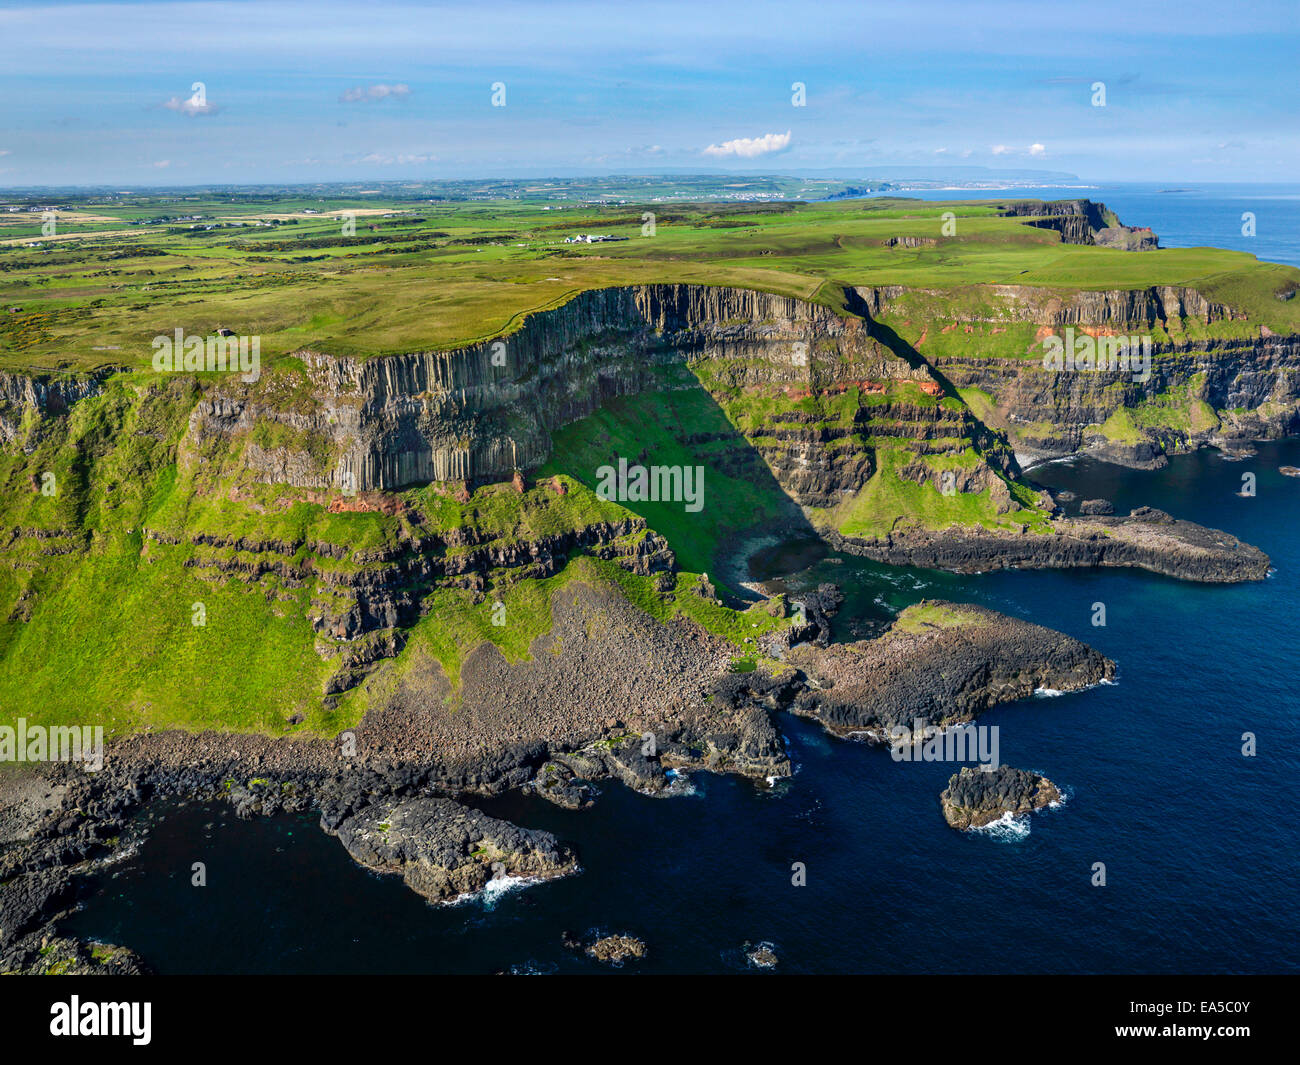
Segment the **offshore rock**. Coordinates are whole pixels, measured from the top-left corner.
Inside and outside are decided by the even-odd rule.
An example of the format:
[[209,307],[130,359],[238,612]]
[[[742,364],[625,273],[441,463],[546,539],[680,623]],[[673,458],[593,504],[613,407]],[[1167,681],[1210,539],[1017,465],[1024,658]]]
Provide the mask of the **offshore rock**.
[[1038,774],[1002,765],[994,770],[965,767],[951,777],[948,786],[939,796],[945,820],[951,827],[962,830],[981,827],[999,820],[1004,816],[1026,814],[1059,801],[1061,796],[1058,788],[1049,780]]
[[387,799],[368,805],[342,820],[333,830],[322,818],[322,827],[336,835],[356,862],[377,872],[400,873],[409,888],[433,901],[445,901],[482,890],[494,876],[554,878],[578,871],[576,855],[547,832],[520,828],[444,798]]

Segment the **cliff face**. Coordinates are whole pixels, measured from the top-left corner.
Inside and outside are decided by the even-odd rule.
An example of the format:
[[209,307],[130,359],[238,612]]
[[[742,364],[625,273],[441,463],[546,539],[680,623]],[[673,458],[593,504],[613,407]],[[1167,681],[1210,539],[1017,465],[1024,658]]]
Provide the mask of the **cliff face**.
[[209,395],[195,410],[189,431],[194,439],[249,430],[260,421],[272,421],[327,442],[339,460],[330,467],[313,466],[289,450],[250,449],[250,462],[259,479],[308,487],[390,489],[418,482],[503,478],[516,469],[537,466],[549,455],[551,430],[590,414],[608,399],[654,388],[662,369],[704,357],[718,364],[727,384],[739,387],[778,384],[816,388],[821,379],[843,376],[929,379],[927,372],[907,366],[870,337],[869,324],[804,301],[754,291],[681,285],[590,290],[554,310],[531,315],[514,334],[461,349],[361,360],[300,351],[312,385],[313,409],[285,411],[263,402],[257,390],[233,383]]
[[1185,320],[1204,324],[1244,318],[1225,305],[1208,300],[1195,289],[1182,286],[1153,286],[1141,289],[1101,290],[1077,290],[1065,293],[1035,286],[983,285],[970,289],[976,298],[951,307],[951,317],[943,316],[944,306],[952,301],[950,292],[897,286],[858,287],[853,290],[873,318],[899,312],[903,298],[919,294],[932,300],[943,322],[1029,323],[1043,327],[1078,325],[1123,328],[1161,328]]
[[10,444],[18,438],[23,419],[27,413],[52,416],[58,416],[64,413],[76,402],[96,393],[107,372],[70,376],[52,375],[26,375],[0,372],[0,444]]
[[1062,243],[1090,245],[1097,243],[1097,234],[1108,227],[1117,226],[1116,216],[1103,204],[1098,204],[1086,199],[1055,201],[1015,201],[1002,205],[1001,212],[1005,217],[1023,217],[1031,219],[1029,225],[1057,231],[1061,236]]
[[[846,289],[847,316],[807,301],[748,290],[688,285],[650,285],[583,292],[555,309],[530,315],[513,334],[462,348],[362,360],[301,351],[301,380],[288,390],[268,379],[250,385],[234,377],[206,387],[192,410],[178,457],[192,465],[229,450],[254,480],[312,490],[383,491],[428,481],[503,480],[548,458],[553,430],[590,414],[610,399],[649,390],[694,386],[693,373],[743,430],[727,442],[690,437],[684,444],[711,444],[718,462],[739,476],[757,456],[797,505],[828,509],[852,495],[878,470],[882,446],[906,457],[895,464],[900,478],[965,494],[993,490],[1001,514],[1007,479],[1019,471],[1006,439],[1025,457],[1089,450],[1131,466],[1159,465],[1167,454],[1205,443],[1280,436],[1300,431],[1300,337],[1271,334],[1205,340],[1207,329],[1231,336],[1242,314],[1187,287],[1061,292],[1033,286],[989,285],[954,291],[881,286]],[[1148,380],[1124,371],[1062,372],[1043,368],[1042,338],[1070,328],[1095,336],[1156,333]],[[98,378],[22,377],[0,376],[0,440],[16,440],[26,411],[55,416],[99,388]],[[908,345],[888,326],[902,318],[919,330],[948,331],[964,324],[970,340],[938,350]],[[1095,224],[1110,213],[1083,200],[1046,214]],[[981,350],[995,334],[1018,329],[1029,344],[1023,354]],[[976,457],[941,484],[943,457],[970,448]],[[957,402],[954,390],[986,397],[973,410]]]
[[[514,334],[459,349],[360,360],[302,351],[306,396],[286,405],[266,388],[232,379],[207,389],[192,413],[181,456],[195,456],[216,438],[244,438],[243,461],[255,480],[312,489],[387,490],[422,482],[502,479],[547,459],[553,430],[593,412],[609,399],[665,386],[665,370],[690,364],[715,394],[782,388],[790,396],[822,394],[850,383],[869,389],[886,382],[946,383],[987,393],[992,406],[978,414],[1028,457],[1093,448],[1105,457],[1133,465],[1159,464],[1166,453],[1212,442],[1295,433],[1300,414],[1293,374],[1300,365],[1300,338],[1262,333],[1257,339],[1178,340],[1185,328],[1242,320],[1242,315],[1188,287],[1160,286],[1131,290],[1058,292],[1033,286],[977,286],[958,300],[949,292],[891,286],[861,287],[845,291],[852,318],[802,300],[747,290],[687,285],[651,285],[584,292],[556,309],[531,315]],[[933,425],[935,411],[895,403],[892,410],[861,408],[852,423],[830,424],[815,411],[772,410],[763,429],[746,435],[782,485],[801,506],[830,506],[860,485],[876,470],[872,434],[911,440],[975,438],[995,454],[998,440],[969,416],[961,427]],[[1041,335],[1071,327],[1101,335],[1159,332],[1175,339],[1153,345],[1151,378],[1144,382],[1123,371],[1051,372],[1034,353],[1009,358],[982,352],[976,338],[960,353],[891,350],[876,339],[879,320],[914,314],[919,302],[937,323],[1033,324]],[[99,378],[0,375],[0,441],[16,439],[25,409],[55,415],[99,388]],[[1097,224],[1109,213],[1085,200],[1010,207]],[[1148,411],[1137,426],[1108,424],[1117,416],[1174,394],[1180,411],[1166,424]],[[991,463],[1005,474],[1013,464],[995,458]]]
[[[1023,286],[979,286],[957,304],[950,293],[892,287],[855,290],[872,315],[890,319],[916,315],[918,300],[936,319],[984,325],[983,336],[974,336],[957,351],[926,351],[925,359],[938,375],[959,389],[985,394],[989,406],[978,413],[990,426],[1005,432],[1021,457],[1057,456],[1088,449],[1106,460],[1137,467],[1163,466],[1167,456],[1208,443],[1220,444],[1293,435],[1300,427],[1300,396],[1295,379],[1300,367],[1300,336],[1274,334],[1264,327],[1223,326],[1248,321],[1245,315],[1188,287],[1158,286],[1138,290],[1082,291],[1066,294]],[[1078,336],[1147,338],[1151,341],[1149,378],[1125,369],[1061,370],[1044,367],[1044,339],[1072,328]],[[1012,356],[980,350],[990,344],[989,334],[1025,324],[1037,327],[1024,350]],[[1205,328],[1215,326],[1228,335],[1215,339],[1205,337]]]
[[1020,452],[1055,456],[1092,448],[1111,461],[1134,466],[1163,465],[1166,454],[1183,452],[1205,443],[1226,444],[1294,435],[1300,428],[1300,337],[1263,336],[1250,340],[1153,345],[1150,380],[1136,383],[1131,373],[1105,371],[1065,373],[1049,371],[1033,360],[936,357],[933,365],[959,388],[977,388],[992,396],[996,407],[989,419],[1005,428]]

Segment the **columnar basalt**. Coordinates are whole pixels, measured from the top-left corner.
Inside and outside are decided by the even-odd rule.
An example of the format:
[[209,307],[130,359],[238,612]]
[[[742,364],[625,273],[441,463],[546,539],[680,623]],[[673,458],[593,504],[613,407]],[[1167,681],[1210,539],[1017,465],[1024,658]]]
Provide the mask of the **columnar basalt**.
[[[704,387],[736,428],[727,441],[687,432],[680,444],[707,444],[725,472],[747,480],[764,466],[795,505],[826,512],[849,502],[879,474],[954,497],[986,499],[984,516],[1046,515],[1022,485],[1015,448],[1026,458],[1086,449],[1130,465],[1159,465],[1167,452],[1225,440],[1289,434],[1300,428],[1295,370],[1300,369],[1300,337],[1252,331],[1239,312],[1188,287],[1063,292],[1030,286],[986,285],[951,291],[883,286],[845,289],[842,313],[811,301],[742,289],[666,283],[585,291],[554,308],[529,315],[510,333],[460,349],[358,359],[305,350],[253,383],[233,377],[198,387],[176,460],[187,472],[238,468],[238,479],[326,493],[386,492],[424,482],[503,480],[548,458],[554,431],[618,397],[654,390]],[[1159,560],[1125,534],[1040,537],[1037,550],[1008,547],[1015,522],[990,537],[968,529],[935,541],[943,515],[919,528],[870,516],[874,537],[824,527],[831,539],[882,559],[975,568],[1015,563],[1157,565]],[[1157,334],[1149,377],[1118,371],[1062,372],[1043,367],[1042,339],[1072,328],[1089,337],[1148,330]],[[0,382],[8,410],[54,416],[99,387],[96,378],[51,381],[8,377]],[[321,609],[318,624],[347,638],[408,616],[410,602],[361,589],[346,610]],[[1234,571],[1256,577],[1268,564],[1252,556],[1235,565],[1209,567],[1209,580]],[[962,324],[970,339],[926,347],[927,330],[948,333]],[[1008,332],[1028,348],[1008,357]]]
[[868,321],[839,315],[814,303],[757,291],[686,285],[653,285],[588,291],[554,309],[529,316],[515,333],[459,349],[358,360],[301,350],[316,401],[312,412],[280,411],[260,401],[256,390],[232,384],[203,399],[190,422],[192,437],[245,431],[266,418],[326,439],[338,461],[325,468],[288,455],[256,451],[249,456],[258,478],[303,486],[390,489],[420,482],[500,478],[541,463],[550,451],[550,431],[589,414],[611,398],[658,387],[658,371],[705,357],[715,363],[726,383],[741,386],[780,384],[808,388],[845,377],[929,380],[927,371],[906,364],[872,338]]

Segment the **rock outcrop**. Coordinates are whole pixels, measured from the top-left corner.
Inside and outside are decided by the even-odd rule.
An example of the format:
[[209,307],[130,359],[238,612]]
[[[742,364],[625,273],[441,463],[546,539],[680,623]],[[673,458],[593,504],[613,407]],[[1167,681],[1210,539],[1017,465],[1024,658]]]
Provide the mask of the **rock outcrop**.
[[648,952],[645,942],[637,937],[625,934],[618,934],[599,938],[586,947],[585,953],[596,960],[618,967],[628,960],[644,958]]
[[571,850],[544,831],[523,829],[444,798],[384,799],[368,806],[334,824],[324,815],[321,826],[338,837],[355,861],[375,871],[400,874],[411,889],[433,901],[447,901],[482,890],[492,879],[509,876],[548,879],[577,872],[577,859]]
[[1095,516],[1054,519],[1047,532],[1020,532],[964,526],[935,531],[909,527],[872,539],[843,536],[831,530],[824,531],[828,540],[840,550],[896,565],[911,565],[969,573],[1014,568],[1134,567],[1181,579],[1217,583],[1265,579],[1272,563],[1265,553],[1227,533],[1174,518],[1153,508],[1141,507],[1124,516]]
[[948,786],[939,796],[945,821],[952,827],[961,830],[983,827],[997,821],[1009,814],[1015,816],[1029,813],[1059,801],[1061,797],[1057,786],[1041,775],[1007,766],[1001,766],[995,769],[965,767],[951,777]]
[[1158,236],[1146,227],[1112,226],[1101,229],[1095,234],[1093,241],[1096,245],[1126,251],[1150,251],[1159,248]]
[[808,676],[809,682],[790,704],[793,712],[820,722],[827,730],[840,735],[859,734],[878,743],[891,742],[896,727],[915,731],[916,722],[940,728],[969,722],[993,705],[1030,696],[1040,689],[1075,691],[1115,676],[1115,664],[1087,645],[1063,634],[972,605],[927,600],[907,609],[880,638],[820,649],[806,644],[791,650],[785,658]]
[[73,404],[99,391],[103,379],[111,374],[112,370],[103,370],[92,373],[75,374],[37,373],[29,375],[0,371],[0,445],[13,443],[19,436],[24,416],[28,411],[43,416],[57,417],[66,413]]

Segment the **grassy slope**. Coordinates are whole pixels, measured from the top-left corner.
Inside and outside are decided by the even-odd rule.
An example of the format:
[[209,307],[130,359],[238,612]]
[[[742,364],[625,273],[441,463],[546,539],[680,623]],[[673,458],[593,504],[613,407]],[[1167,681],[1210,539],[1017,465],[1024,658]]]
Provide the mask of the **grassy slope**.
[[[318,657],[311,625],[313,587],[266,572],[254,581],[187,564],[215,559],[252,565],[308,562],[321,571],[356,566],[312,551],[308,544],[338,544],[360,553],[399,546],[403,538],[473,527],[491,544],[509,544],[632,516],[630,511],[560,473],[569,491],[557,495],[547,479],[518,494],[508,485],[483,485],[463,504],[427,485],[401,494],[412,513],[332,513],[287,487],[246,482],[240,440],[176,462],[175,449],[195,394],[187,379],[143,380],[126,375],[111,381],[103,394],[77,403],[66,420],[48,419],[30,439],[31,451],[0,449],[0,529],[61,531],[67,535],[16,538],[7,544],[0,574],[0,605],[28,618],[0,621],[0,717],[37,723],[98,722],[110,732],[176,727],[332,734],[354,723],[420,653],[440,661],[456,692],[463,657],[484,640],[493,641],[512,662],[527,656],[532,640],[550,630],[550,603],[555,590],[574,579],[616,584],[631,601],[663,621],[680,613],[739,644],[783,623],[756,608],[740,613],[694,593],[701,577],[690,569],[690,538],[661,511],[651,513],[688,547],[675,595],[666,596],[616,564],[576,554],[559,574],[546,580],[516,580],[502,571],[482,602],[457,589],[435,589],[426,600],[427,615],[411,629],[409,649],[328,710],[321,701],[323,683],[338,665]],[[146,533],[187,538],[199,535],[300,546],[290,556],[271,551],[159,544]],[[690,420],[696,414],[690,402],[671,392],[661,412]],[[44,496],[31,485],[45,470],[55,473],[56,495]],[[506,604],[505,625],[492,624],[496,601]],[[713,550],[699,533],[695,548],[703,559]],[[306,717],[301,725],[286,727],[296,712]],[[205,624],[193,624],[198,603]]]
[[[645,453],[645,464],[704,467],[704,506],[699,512],[687,512],[682,502],[629,502],[624,504],[670,541],[682,569],[697,573],[714,573],[723,550],[739,534],[759,524],[791,517],[791,504],[766,469],[758,479],[730,475],[719,463],[731,449],[748,447],[716,402],[702,387],[680,387],[611,401],[594,414],[554,433],[554,454],[540,474],[566,473],[595,489],[597,469],[607,463],[615,465],[620,455],[632,460]],[[728,439],[709,444],[687,445],[682,440],[690,433],[724,434]]]
[[878,451],[878,469],[858,492],[837,507],[812,512],[815,521],[832,527],[847,536],[869,539],[911,527],[935,530],[955,526],[977,526],[989,529],[1019,530],[1024,525],[1035,531],[1046,531],[1048,518],[1031,491],[1009,481],[1014,506],[1009,512],[999,514],[990,492],[944,494],[932,486],[919,484],[898,476],[898,470],[910,458],[899,448]]

